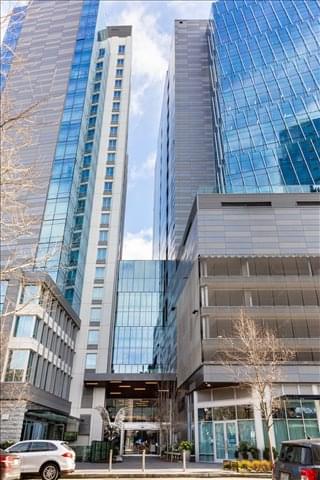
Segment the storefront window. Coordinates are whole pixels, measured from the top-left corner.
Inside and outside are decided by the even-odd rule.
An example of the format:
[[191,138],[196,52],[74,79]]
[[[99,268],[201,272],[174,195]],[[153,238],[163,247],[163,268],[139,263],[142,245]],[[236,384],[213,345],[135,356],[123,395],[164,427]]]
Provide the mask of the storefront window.
[[254,420],[243,420],[238,422],[239,442],[243,441],[247,442],[251,445],[255,446],[256,444],[256,438]]
[[199,425],[199,452],[200,460],[204,462],[207,461],[214,461],[213,450],[213,426],[212,422],[201,422]]
[[236,419],[236,411],[235,406],[230,406],[226,407],[217,407],[213,408],[213,420],[217,421],[228,420],[232,420]]

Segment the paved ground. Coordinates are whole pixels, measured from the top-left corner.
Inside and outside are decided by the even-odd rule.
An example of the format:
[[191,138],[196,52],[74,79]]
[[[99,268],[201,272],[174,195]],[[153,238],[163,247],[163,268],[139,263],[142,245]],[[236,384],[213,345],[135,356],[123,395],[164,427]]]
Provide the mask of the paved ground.
[[[176,462],[178,461],[171,462],[161,458],[160,457],[146,456],[146,462],[145,467],[149,470],[164,470],[171,469],[178,470],[176,469],[182,470],[182,462]],[[112,469],[117,470],[141,470],[142,464],[142,456],[123,456],[123,463],[113,463]],[[104,470],[108,468],[108,464],[107,466],[106,463],[94,463],[79,462],[77,465],[77,469],[82,470]],[[198,469],[204,470],[221,469],[221,464],[203,463],[199,463],[191,462],[187,464],[187,467],[193,470]]]
[[108,472],[108,465],[105,463],[77,463],[76,471],[67,477],[70,479],[98,479],[119,478],[126,480],[134,478],[138,480],[145,478],[171,479],[186,478],[190,479],[201,478],[222,478],[225,480],[231,480],[242,478],[258,478],[261,480],[270,480],[271,475],[257,474],[246,474],[240,475],[235,472],[233,473],[222,470],[221,464],[197,463],[191,462],[187,464],[187,469],[184,473],[182,462],[171,462],[155,457],[146,457],[145,472],[142,473],[142,460],[141,456],[134,457],[124,457],[123,463],[114,463],[112,466],[112,472]]

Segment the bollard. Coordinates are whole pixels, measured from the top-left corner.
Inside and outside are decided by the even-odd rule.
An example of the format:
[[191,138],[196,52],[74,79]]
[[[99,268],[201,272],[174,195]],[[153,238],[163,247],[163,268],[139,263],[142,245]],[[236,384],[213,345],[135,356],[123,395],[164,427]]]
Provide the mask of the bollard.
[[113,471],[112,470],[112,463],[113,451],[114,450],[110,449],[109,454],[109,472]]
[[145,472],[145,450],[143,450],[142,453],[142,472]]
[[183,470],[185,473],[186,469],[186,450],[183,450],[182,455],[183,453]]

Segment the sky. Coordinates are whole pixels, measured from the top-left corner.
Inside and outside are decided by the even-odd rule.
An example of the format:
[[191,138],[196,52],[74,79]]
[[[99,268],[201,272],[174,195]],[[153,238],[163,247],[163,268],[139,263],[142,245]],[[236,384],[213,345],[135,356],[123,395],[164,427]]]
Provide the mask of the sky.
[[[128,148],[129,165],[123,258],[130,259],[150,259],[152,254],[153,198],[154,176],[154,169],[164,81],[167,69],[172,39],[174,19],[208,19],[212,2],[201,0],[168,1],[110,0],[100,0],[100,8],[98,26],[103,29],[106,25],[132,25],[133,56]],[[26,3],[25,0],[6,0],[1,2],[1,15],[5,14],[14,5]]]

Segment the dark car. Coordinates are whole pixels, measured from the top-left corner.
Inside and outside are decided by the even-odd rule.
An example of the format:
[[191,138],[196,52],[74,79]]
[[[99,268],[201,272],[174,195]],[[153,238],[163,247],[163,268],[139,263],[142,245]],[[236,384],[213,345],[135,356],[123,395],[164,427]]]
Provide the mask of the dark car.
[[316,439],[296,440],[282,442],[279,458],[276,461],[273,472],[273,480],[320,480],[320,438]]
[[0,480],[18,480],[20,477],[20,460],[19,456],[12,453],[7,452],[1,449],[0,450]]

